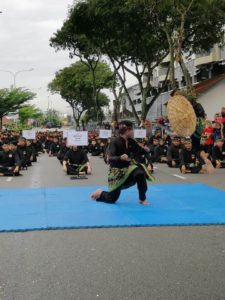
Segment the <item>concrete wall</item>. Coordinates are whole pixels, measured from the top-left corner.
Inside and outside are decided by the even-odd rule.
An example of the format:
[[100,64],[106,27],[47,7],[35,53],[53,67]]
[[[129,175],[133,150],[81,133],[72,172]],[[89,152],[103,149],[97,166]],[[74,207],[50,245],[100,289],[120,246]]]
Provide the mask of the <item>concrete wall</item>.
[[214,116],[214,114],[221,111],[221,107],[225,107],[225,79],[214,86],[206,92],[199,97],[199,103],[201,103],[205,110],[208,118],[212,120],[213,120]]

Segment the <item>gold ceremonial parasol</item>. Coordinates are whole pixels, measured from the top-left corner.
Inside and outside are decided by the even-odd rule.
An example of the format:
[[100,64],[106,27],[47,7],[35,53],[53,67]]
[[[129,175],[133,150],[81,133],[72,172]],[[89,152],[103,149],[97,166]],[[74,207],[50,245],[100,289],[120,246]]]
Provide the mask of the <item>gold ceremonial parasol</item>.
[[181,95],[176,95],[172,97],[169,99],[167,107],[168,117],[169,121],[172,128],[176,133],[177,134],[184,137],[189,136],[190,136],[195,132],[196,126],[196,116],[193,108],[189,101],[183,96]]

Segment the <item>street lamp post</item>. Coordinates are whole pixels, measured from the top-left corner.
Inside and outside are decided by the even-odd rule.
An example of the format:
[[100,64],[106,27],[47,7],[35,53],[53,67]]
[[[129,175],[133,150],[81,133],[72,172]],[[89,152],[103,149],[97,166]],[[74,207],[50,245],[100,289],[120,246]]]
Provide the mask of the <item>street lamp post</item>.
[[7,70],[0,70],[1,72],[5,72],[10,73],[13,77],[13,87],[16,88],[16,78],[19,73],[25,72],[29,72],[34,70],[34,68],[29,69],[21,70],[20,70],[16,72],[14,72]]

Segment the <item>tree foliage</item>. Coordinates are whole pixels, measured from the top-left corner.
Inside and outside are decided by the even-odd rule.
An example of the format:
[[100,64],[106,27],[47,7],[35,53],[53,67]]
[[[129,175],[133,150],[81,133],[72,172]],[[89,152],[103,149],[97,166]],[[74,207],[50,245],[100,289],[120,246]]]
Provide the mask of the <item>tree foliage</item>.
[[2,129],[2,120],[4,116],[8,115],[8,114],[16,111],[21,108],[22,105],[28,101],[33,99],[35,96],[35,94],[27,90],[24,90],[20,88],[17,88],[13,89],[0,89],[0,126]]
[[57,72],[55,77],[49,85],[50,91],[54,93],[59,93],[64,100],[70,105],[73,111],[74,120],[76,121],[77,126],[79,126],[80,117],[85,110],[90,110],[97,106],[98,111],[104,106],[108,104],[109,100],[107,96],[101,92],[101,90],[110,86],[112,79],[112,73],[110,69],[107,65],[103,63],[99,64],[95,72],[96,76],[96,82],[97,100],[96,104],[93,96],[92,77],[91,73],[88,67],[84,63],[78,62],[68,67],[67,67]]
[[[187,88],[192,88],[192,83],[185,59],[194,53],[198,53],[204,50],[209,51],[215,43],[222,43],[224,39],[225,9],[225,1],[217,0],[97,0],[83,0],[75,3],[69,12],[68,17],[61,29],[57,31],[51,39],[51,45],[57,49],[69,50],[71,57],[78,56],[81,60],[96,62],[101,57],[106,56],[111,63],[117,76],[121,82],[124,91],[127,95],[135,117],[138,118],[134,105],[128,91],[126,77],[127,72],[135,77],[139,85],[142,98],[142,117],[145,118],[148,112],[169,80],[174,89],[176,85],[175,78],[175,62],[180,65],[185,79]],[[149,103],[149,97],[152,93],[153,88],[151,82],[154,69],[160,65],[169,53],[171,62],[168,66],[168,71],[161,89],[159,87]],[[145,76],[145,83],[142,82]]]
[[24,124],[29,120],[27,119],[37,119],[41,118],[43,114],[41,110],[33,105],[25,105],[19,109],[19,118],[21,123]]

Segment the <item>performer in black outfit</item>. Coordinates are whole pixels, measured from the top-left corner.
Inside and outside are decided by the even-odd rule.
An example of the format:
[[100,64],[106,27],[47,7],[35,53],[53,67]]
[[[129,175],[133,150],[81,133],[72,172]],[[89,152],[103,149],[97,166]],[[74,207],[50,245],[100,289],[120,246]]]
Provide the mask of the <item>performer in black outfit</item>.
[[108,181],[109,185],[109,191],[96,190],[91,196],[92,199],[100,202],[111,203],[115,203],[118,199],[122,190],[134,185],[137,183],[139,194],[139,203],[145,205],[149,204],[146,199],[147,185],[147,180],[153,180],[149,172],[151,170],[151,166],[146,167],[142,164],[135,162],[135,153],[139,152],[146,154],[145,149],[140,147],[136,141],[132,139],[133,135],[133,130],[131,121],[124,121],[120,123],[120,127],[119,132],[120,136],[112,141],[109,147],[108,158],[110,166]]

